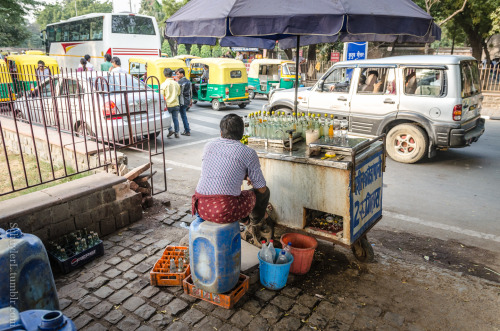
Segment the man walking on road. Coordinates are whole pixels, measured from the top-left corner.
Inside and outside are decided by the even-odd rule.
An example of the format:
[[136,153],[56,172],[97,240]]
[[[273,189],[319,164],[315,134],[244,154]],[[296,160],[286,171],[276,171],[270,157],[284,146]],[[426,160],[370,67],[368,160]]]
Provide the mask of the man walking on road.
[[175,133],[175,138],[179,138],[179,127],[178,116],[180,108],[179,105],[179,98],[181,91],[179,84],[172,78],[173,72],[170,68],[165,68],[163,73],[166,79],[160,86],[161,93],[165,100],[167,108],[172,117],[172,120],[174,124],[174,131],[170,126],[168,136],[170,138]]
[[180,68],[176,71],[178,79],[178,83],[180,86],[181,92],[179,100],[180,104],[180,114],[183,124],[184,128],[184,132],[181,133],[181,135],[190,136],[190,130],[186,112],[188,108],[192,106],[192,85],[190,81],[185,77],[185,70],[182,68]]

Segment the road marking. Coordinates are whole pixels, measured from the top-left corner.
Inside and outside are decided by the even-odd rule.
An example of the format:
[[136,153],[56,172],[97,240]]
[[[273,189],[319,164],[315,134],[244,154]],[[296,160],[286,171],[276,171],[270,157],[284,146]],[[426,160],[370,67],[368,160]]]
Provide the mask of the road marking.
[[418,218],[400,214],[387,211],[383,211],[383,215],[400,220],[407,222],[426,226],[448,231],[473,237],[495,241],[500,243],[500,236],[495,235],[461,228],[456,226],[452,226],[440,223],[430,221],[426,221]]
[[211,117],[202,115],[194,114],[189,114],[188,121],[191,119],[200,121],[214,124],[219,125],[222,118],[222,116],[218,118]]
[[216,138],[210,138],[208,139],[200,140],[188,143],[177,145],[175,145],[171,147],[166,147],[166,150],[169,151],[173,149],[183,148],[184,147],[200,144],[212,141],[218,139]]
[[201,171],[201,167],[191,165],[174,161],[166,160],[165,163],[176,166],[180,167],[194,170]]
[[206,126],[197,124],[195,123],[190,123],[190,125],[189,125],[191,130],[207,134],[218,135],[220,135],[220,130],[219,128],[215,129],[211,127]]

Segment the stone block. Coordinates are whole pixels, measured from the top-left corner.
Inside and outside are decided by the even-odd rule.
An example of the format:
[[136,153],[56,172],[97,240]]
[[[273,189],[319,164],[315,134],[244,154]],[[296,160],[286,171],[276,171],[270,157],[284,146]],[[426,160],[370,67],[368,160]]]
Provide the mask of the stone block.
[[101,299],[105,299],[106,298],[114,292],[110,287],[104,286],[98,289],[98,290],[94,292],[94,296],[95,295],[101,298]]
[[[36,236],[42,240],[44,242],[48,241],[50,237],[49,234],[49,230],[48,228],[44,228],[42,229],[36,230],[31,233]],[[55,239],[57,238],[52,238]]]
[[179,299],[174,299],[171,303],[167,305],[167,313],[168,311],[171,315],[175,316],[179,314],[183,311],[189,307],[189,305],[185,302]]
[[119,310],[111,310],[111,312],[106,315],[104,319],[109,322],[109,323],[114,324],[118,323],[124,316],[123,313]]
[[92,315],[96,318],[98,319],[102,318],[105,314],[109,312],[113,306],[113,305],[108,302],[104,301],[103,301],[91,309],[89,312]]
[[133,205],[129,210],[130,223],[133,223],[142,219],[143,214],[143,210],[141,205],[140,204],[138,205]]
[[51,218],[53,223],[57,223],[69,218],[70,216],[70,211],[69,204],[67,203],[64,203],[53,206],[51,209]]
[[102,191],[98,191],[88,195],[87,200],[88,198],[88,209],[90,210],[95,208],[101,205],[102,203]]
[[122,289],[110,296],[108,300],[112,303],[117,305],[122,303],[123,302],[133,294],[129,291],[124,289]]
[[194,325],[195,324],[202,319],[205,315],[204,313],[194,308],[191,308],[190,310],[183,315],[181,319],[190,324],[190,325]]
[[284,310],[288,310],[291,308],[295,301],[285,296],[281,295],[280,295],[276,297],[270,302],[273,304]]
[[91,212],[86,212],[82,213],[75,215],[75,223],[76,229],[82,229],[86,228],[91,224],[92,224]]
[[117,229],[125,227],[130,224],[129,216],[129,212],[126,210],[120,213],[115,216],[116,226]]
[[93,320],[90,316],[86,314],[83,314],[73,321],[77,330],[81,330],[82,329]]
[[276,331],[277,330],[287,330],[291,331],[294,330],[298,330],[301,326],[301,322],[299,318],[290,316],[286,316],[278,322],[275,326]]
[[133,312],[143,320],[146,320],[150,318],[156,311],[156,309],[151,306],[147,304],[144,304],[136,310]]
[[94,222],[98,222],[107,217],[107,212],[109,208],[107,205],[100,205],[91,210],[91,217]]
[[231,321],[232,324],[237,325],[241,327],[244,327],[248,325],[252,319],[253,317],[250,313],[245,310],[240,310],[233,315],[230,321]]
[[126,196],[130,194],[131,191],[129,182],[124,182],[115,185],[112,187],[115,191],[115,199],[119,200]]
[[[53,221],[51,208],[47,208],[43,210],[40,210],[30,215],[28,219],[28,222],[31,227],[31,231],[34,231],[48,226],[51,224],[61,222],[59,221]],[[69,216],[66,218],[65,219],[69,219]],[[64,219],[60,220],[63,221]]]
[[128,283],[126,280],[118,278],[111,281],[107,284],[110,287],[116,290],[120,289]]
[[116,226],[114,217],[109,217],[99,222],[100,226],[100,230],[101,236],[105,236],[112,233],[116,231]]
[[146,302],[142,299],[138,297],[130,297],[122,306],[122,307],[128,310],[133,312],[134,311],[145,303]]
[[69,207],[71,215],[77,215],[86,211],[89,210],[88,201],[88,195],[80,198],[79,198],[69,201]]
[[110,202],[114,202],[116,199],[116,193],[113,187],[103,190],[102,193],[101,202],[105,204]]
[[74,219],[73,217],[62,222],[55,224],[50,225],[50,229],[49,231],[51,240],[52,239],[57,239],[64,235],[74,231],[76,230]]

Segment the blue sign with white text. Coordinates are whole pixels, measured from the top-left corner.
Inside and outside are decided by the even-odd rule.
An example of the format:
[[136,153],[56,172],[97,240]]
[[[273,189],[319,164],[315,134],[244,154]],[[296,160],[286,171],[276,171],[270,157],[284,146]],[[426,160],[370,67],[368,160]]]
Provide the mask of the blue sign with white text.
[[367,42],[351,42],[346,44],[346,59],[347,61],[356,60],[361,60],[366,59],[367,47]]

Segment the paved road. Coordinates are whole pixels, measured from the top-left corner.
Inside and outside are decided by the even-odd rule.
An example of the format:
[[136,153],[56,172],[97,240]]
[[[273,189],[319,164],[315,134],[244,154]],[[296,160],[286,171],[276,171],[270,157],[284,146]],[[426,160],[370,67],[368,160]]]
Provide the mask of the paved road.
[[[418,164],[410,165],[399,164],[389,159],[384,177],[384,220],[377,226],[412,232],[416,232],[445,239],[450,238],[495,250],[500,246],[500,188],[500,150],[497,145],[500,140],[500,121],[487,120],[486,132],[479,142],[468,148],[452,150],[438,153],[437,157]],[[208,103],[197,104],[188,113],[192,136],[166,140],[167,175],[169,180],[169,193],[181,196],[189,196],[194,191],[200,171],[202,149],[206,142],[219,136],[218,122],[225,114],[232,113],[244,115],[260,109],[268,101],[256,98],[245,110],[235,107],[217,112],[212,110]],[[130,167],[146,161],[146,155],[135,152],[128,152]]]

